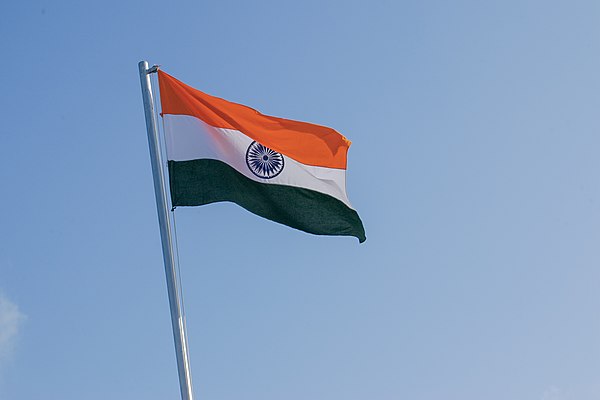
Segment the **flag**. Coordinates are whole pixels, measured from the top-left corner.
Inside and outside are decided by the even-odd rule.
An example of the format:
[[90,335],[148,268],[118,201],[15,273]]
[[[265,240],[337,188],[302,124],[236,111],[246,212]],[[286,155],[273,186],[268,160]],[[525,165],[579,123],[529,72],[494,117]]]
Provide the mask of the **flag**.
[[249,107],[209,95],[187,85],[159,69],[158,76],[167,155],[171,198],[173,207],[202,205],[225,201],[232,202],[257,215],[312,234],[356,236],[363,243],[366,239],[363,225],[356,211],[352,208],[346,193],[346,160],[350,141],[333,129],[313,124],[264,115]]

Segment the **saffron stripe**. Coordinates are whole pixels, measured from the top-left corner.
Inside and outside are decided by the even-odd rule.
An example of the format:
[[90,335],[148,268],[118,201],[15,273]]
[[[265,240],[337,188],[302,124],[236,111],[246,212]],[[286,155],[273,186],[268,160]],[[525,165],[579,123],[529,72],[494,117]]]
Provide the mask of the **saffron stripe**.
[[331,128],[319,125],[265,115],[256,110],[249,107],[212,96],[191,87],[160,70],[158,72],[162,111],[163,115],[188,115],[196,117],[216,128],[232,129],[242,132],[249,137],[276,151],[307,165],[342,169],[346,169],[347,157],[347,152],[351,142],[338,132]]

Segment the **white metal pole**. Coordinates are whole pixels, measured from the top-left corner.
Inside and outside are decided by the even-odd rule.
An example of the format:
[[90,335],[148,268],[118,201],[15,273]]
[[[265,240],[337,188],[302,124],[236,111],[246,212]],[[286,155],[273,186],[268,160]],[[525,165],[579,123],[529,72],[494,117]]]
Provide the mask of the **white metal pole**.
[[151,88],[150,74],[159,70],[156,66],[149,69],[147,61],[140,61],[138,65],[140,77],[148,139],[159,223],[169,302],[179,378],[181,396],[182,400],[193,400],[192,382],[184,318],[182,312],[180,289],[177,282],[171,222],[170,220],[164,170],[161,158],[160,143],[154,109],[154,101]]

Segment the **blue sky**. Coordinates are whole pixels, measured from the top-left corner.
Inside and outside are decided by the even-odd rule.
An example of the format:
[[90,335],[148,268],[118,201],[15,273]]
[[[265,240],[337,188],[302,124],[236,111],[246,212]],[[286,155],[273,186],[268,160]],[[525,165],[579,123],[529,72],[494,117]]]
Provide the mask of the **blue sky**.
[[334,127],[354,142],[349,154],[348,193],[365,224],[368,240],[360,246],[355,239],[312,236],[266,221],[228,203],[176,211],[195,391],[197,399],[379,399],[499,399],[583,400],[600,398],[600,268],[600,190],[598,172],[600,89],[600,4],[595,1],[457,1],[309,2],[40,2],[5,2],[0,5],[1,88],[0,163],[2,226],[0,233],[0,399],[37,399],[176,398],[179,394],[137,67],[143,58],[194,87],[270,114]]

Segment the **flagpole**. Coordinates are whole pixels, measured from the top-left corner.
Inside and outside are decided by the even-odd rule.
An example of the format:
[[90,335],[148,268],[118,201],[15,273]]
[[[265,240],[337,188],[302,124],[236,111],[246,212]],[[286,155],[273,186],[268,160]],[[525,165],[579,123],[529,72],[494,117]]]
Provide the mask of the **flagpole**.
[[160,142],[156,122],[154,108],[154,101],[151,88],[150,74],[157,72],[158,66],[148,67],[148,61],[140,61],[138,65],[140,77],[149,147],[160,231],[168,295],[178,371],[181,395],[181,400],[193,400],[193,395],[190,366],[184,317],[182,313],[181,294],[177,282],[177,273],[175,267],[171,221],[169,215],[169,211],[163,164],[161,160]]

